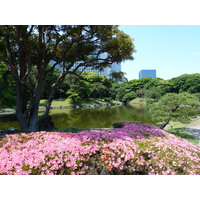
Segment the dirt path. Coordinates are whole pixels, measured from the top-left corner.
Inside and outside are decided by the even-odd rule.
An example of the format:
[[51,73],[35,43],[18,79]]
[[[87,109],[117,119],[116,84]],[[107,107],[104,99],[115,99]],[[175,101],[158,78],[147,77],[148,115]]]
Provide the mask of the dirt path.
[[193,122],[186,126],[189,128],[193,128],[200,129],[200,119],[197,120]]
[[200,147],[200,119],[198,120],[197,120],[193,122],[186,126],[185,130],[187,131],[187,134],[193,136],[199,140],[199,144],[198,144]]

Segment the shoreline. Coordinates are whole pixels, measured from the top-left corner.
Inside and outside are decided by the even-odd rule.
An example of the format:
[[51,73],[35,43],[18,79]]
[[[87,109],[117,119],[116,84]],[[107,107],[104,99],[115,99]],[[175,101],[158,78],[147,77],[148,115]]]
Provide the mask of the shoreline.
[[[103,103],[87,104],[76,105],[60,106],[53,106],[49,109],[51,110],[56,109],[65,109],[82,108],[94,108],[103,107],[112,106],[125,105],[123,102],[119,102],[121,103]],[[7,114],[15,114],[16,110],[17,109],[1,109],[0,111],[0,115]],[[142,105],[147,104],[145,105],[150,104],[152,103],[142,102],[129,102],[127,105],[132,105],[137,104]],[[45,111],[45,107],[39,107],[39,111]]]
[[[87,104],[78,105],[62,106],[55,106],[50,108],[50,110],[57,109],[66,109],[81,108],[92,108],[105,107],[114,106],[118,106],[125,105],[122,102],[120,103],[106,103],[100,104],[102,103],[96,104],[91,104],[85,105]],[[13,114],[17,111],[14,109],[3,109],[1,110],[0,111],[0,115],[7,114]],[[45,109],[45,107],[41,107],[40,106],[39,111],[44,111]]]

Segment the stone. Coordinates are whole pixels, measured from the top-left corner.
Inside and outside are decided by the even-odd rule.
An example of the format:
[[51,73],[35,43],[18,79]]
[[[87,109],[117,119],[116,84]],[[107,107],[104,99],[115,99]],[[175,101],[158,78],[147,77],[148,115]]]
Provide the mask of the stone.
[[21,131],[16,128],[12,127],[10,127],[10,128],[2,130],[0,130],[0,133],[11,134],[19,133]]

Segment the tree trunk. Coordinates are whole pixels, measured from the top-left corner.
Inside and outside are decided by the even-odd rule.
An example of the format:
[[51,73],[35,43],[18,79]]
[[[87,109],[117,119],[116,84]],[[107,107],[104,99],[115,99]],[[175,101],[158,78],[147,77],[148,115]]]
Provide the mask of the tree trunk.
[[20,82],[18,81],[16,81],[16,90],[17,98],[16,107],[16,111],[17,119],[18,119],[21,130],[25,132],[28,131],[28,122],[26,116],[24,114],[26,102],[25,103],[26,97],[25,98],[23,88]]
[[39,121],[38,125],[38,129],[39,131],[44,130],[50,130],[55,129],[54,124],[54,122],[52,120],[52,116],[49,115],[47,116],[46,117]]
[[25,132],[29,132],[27,120],[25,117],[24,118],[22,114],[16,111],[17,118],[21,129],[21,131]]
[[[21,129],[21,131],[26,132],[34,132],[38,131],[47,130],[55,129],[53,121],[51,116],[47,115],[41,118],[41,117],[35,114],[31,116],[30,115],[26,117],[23,113],[16,109],[17,118]],[[36,113],[37,106],[34,108],[35,112],[31,111],[34,113]]]
[[[36,83],[34,94],[31,98],[30,103],[29,101],[29,106],[27,106],[28,93],[26,89],[26,86],[18,81],[16,81],[17,101],[16,108],[16,112],[17,118],[19,122],[20,127],[23,132],[34,132],[40,130],[46,130],[53,129],[54,127],[54,123],[53,125],[52,119],[49,115],[49,113],[51,102],[49,102],[49,109],[44,113],[46,113],[44,117],[38,116],[39,106],[40,98],[41,100],[42,87],[44,79],[44,74],[43,76],[39,76],[39,77]],[[52,101],[53,99],[54,92],[52,95]],[[42,75],[42,74],[43,73],[39,74]]]
[[158,123],[156,124],[159,128],[163,129],[169,124],[170,120],[166,120],[168,121]]

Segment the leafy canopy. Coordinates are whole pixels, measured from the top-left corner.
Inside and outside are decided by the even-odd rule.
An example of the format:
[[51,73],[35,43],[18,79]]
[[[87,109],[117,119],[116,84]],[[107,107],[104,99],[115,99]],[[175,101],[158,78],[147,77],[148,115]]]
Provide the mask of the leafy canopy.
[[[97,26],[85,25],[13,25],[15,26],[5,25],[0,26],[0,61],[5,63],[5,73],[10,73],[13,77],[16,90],[16,113],[20,126],[23,131],[36,131],[42,122],[48,116],[51,104],[57,88],[64,80],[68,74],[73,74],[80,78],[80,73],[84,71],[86,68],[91,67],[94,69],[102,70],[115,62],[119,63],[128,59],[133,59],[132,53],[135,51],[132,38],[128,35],[118,29],[118,26],[104,25]],[[44,94],[49,97],[46,103],[46,108],[45,113],[41,116],[38,115],[39,104],[47,77],[58,67],[60,73],[55,81],[48,80],[51,84],[49,94]],[[49,65],[51,60],[53,63],[50,68]]]

